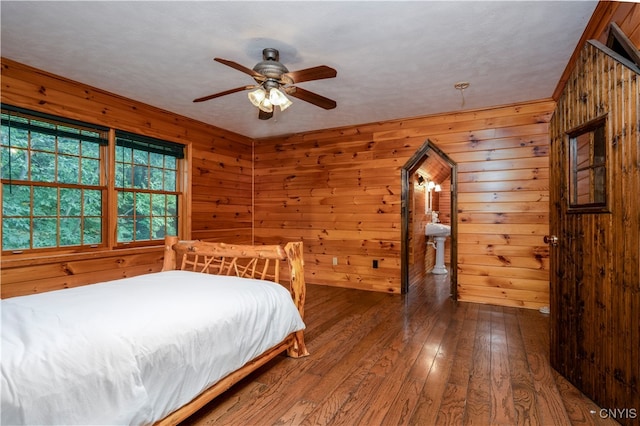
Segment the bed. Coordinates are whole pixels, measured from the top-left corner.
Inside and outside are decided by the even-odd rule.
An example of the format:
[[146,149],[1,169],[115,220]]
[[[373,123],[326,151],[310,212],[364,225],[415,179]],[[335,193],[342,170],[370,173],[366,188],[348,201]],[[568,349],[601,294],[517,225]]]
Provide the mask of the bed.
[[[256,369],[283,352],[295,358],[308,355],[304,342],[303,328],[305,289],[301,242],[288,243],[285,247],[237,245],[196,241],[180,241],[175,237],[166,237],[163,271],[135,277],[2,300],[2,424],[177,424]],[[289,289],[279,283],[281,264],[289,266]]]

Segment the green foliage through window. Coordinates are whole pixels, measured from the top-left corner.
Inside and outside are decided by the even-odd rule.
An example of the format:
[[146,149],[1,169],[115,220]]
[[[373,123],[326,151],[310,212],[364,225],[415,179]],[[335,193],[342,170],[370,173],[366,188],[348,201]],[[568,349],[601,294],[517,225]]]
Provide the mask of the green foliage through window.
[[118,206],[117,239],[119,243],[164,239],[164,235],[177,235],[178,219],[178,194],[177,190],[178,160],[182,155],[182,147],[176,144],[122,132],[116,132],[116,158],[115,185],[118,192]]
[[102,243],[103,227],[102,208],[104,187],[100,183],[101,146],[107,142],[103,130],[88,128],[83,125],[74,126],[51,119],[47,119],[6,109],[3,105],[0,150],[1,163],[0,175],[2,179],[2,250],[22,250],[76,246],[97,245]]

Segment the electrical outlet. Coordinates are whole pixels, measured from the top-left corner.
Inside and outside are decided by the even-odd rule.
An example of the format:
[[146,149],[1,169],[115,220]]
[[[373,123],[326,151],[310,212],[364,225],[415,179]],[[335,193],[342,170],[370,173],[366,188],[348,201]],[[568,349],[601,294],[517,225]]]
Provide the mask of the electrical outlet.
[[379,268],[378,267],[378,260],[376,259],[375,258],[372,262],[372,267],[375,269]]
[[338,259],[337,257],[333,257],[333,258],[332,262],[334,266],[338,265]]

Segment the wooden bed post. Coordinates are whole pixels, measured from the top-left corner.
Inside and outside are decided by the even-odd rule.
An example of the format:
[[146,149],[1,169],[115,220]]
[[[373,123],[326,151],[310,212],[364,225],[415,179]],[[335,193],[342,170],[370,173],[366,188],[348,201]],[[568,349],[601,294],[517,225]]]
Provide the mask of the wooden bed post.
[[178,243],[179,239],[177,236],[165,236],[164,243],[164,257],[162,271],[176,270],[176,253],[173,249],[174,244]]
[[[306,287],[304,273],[303,246],[303,242],[290,242],[285,245],[285,250],[290,271],[290,290],[294,303],[298,309],[300,315],[304,320],[304,308],[306,293]],[[288,356],[296,358],[310,355],[305,346],[303,331],[300,331],[295,334],[295,342],[293,346],[287,349]]]

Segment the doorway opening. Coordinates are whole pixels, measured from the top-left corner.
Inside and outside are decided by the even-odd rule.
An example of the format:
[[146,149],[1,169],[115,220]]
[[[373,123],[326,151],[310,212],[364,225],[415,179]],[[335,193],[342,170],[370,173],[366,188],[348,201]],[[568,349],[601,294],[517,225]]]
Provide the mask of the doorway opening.
[[[408,293],[411,281],[426,275],[426,267],[423,258],[427,244],[424,228],[427,222],[437,220],[451,226],[451,234],[447,242],[447,255],[450,266],[448,273],[450,279],[451,297],[457,301],[457,249],[456,245],[457,227],[457,164],[428,139],[406,163],[401,171],[401,293]],[[441,191],[435,192],[436,184]]]

